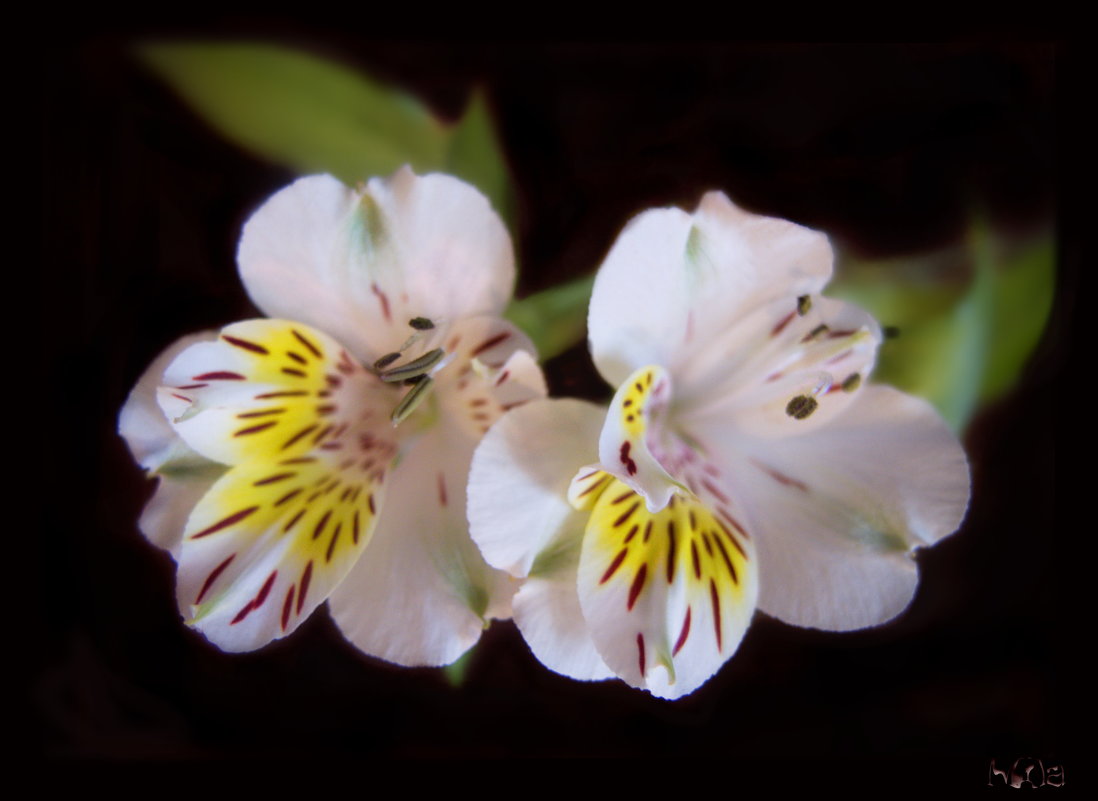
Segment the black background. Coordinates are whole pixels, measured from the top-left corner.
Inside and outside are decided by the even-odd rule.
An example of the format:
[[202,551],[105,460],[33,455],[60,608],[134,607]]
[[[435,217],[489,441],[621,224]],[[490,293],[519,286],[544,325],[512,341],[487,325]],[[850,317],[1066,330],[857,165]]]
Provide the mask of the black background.
[[[174,604],[172,560],[146,543],[134,524],[151,489],[115,432],[116,412],[145,366],[177,336],[255,315],[234,272],[235,243],[246,216],[293,176],[221,140],[129,56],[130,35],[91,33],[55,46],[41,71],[44,304],[50,442],[42,473],[63,490],[41,507],[34,627],[44,634],[30,687],[36,753],[63,760],[334,759],[379,756],[698,756],[745,779],[845,786],[855,776],[978,787],[986,784],[988,760],[1032,756],[1074,768],[1064,708],[1069,706],[1062,540],[1054,496],[1054,401],[1073,301],[1072,247],[1063,247],[1054,322],[1016,391],[977,417],[965,437],[973,468],[973,502],[961,532],[918,556],[923,580],[914,603],[899,621],[876,630],[838,636],[788,627],[759,614],[736,656],[710,682],[682,702],[665,703],[615,681],[583,685],[541,668],[511,623],[495,622],[474,654],[464,686],[453,689],[438,670],[397,668],[362,656],[343,640],[323,609],[290,638],[251,655],[223,655],[181,624]],[[1022,233],[1056,217],[1057,76],[1068,53],[1060,45],[989,41],[926,45],[397,43],[287,24],[229,24],[215,30],[306,47],[409,89],[444,118],[455,119],[474,83],[487,88],[519,192],[516,246],[522,266],[519,295],[592,271],[630,215],[654,205],[694,205],[704,190],[718,188],[751,209],[829,231],[837,243],[867,255],[890,255],[947,244],[959,235],[968,203],[976,199],[1004,229]],[[606,397],[582,345],[546,366],[554,394]]]

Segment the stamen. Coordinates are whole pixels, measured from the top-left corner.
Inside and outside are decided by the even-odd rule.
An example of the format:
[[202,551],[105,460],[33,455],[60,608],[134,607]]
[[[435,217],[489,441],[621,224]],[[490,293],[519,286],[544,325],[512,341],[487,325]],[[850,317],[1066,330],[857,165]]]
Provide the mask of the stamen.
[[811,415],[819,405],[816,399],[807,395],[799,395],[790,400],[786,407],[786,414],[795,419],[801,420],[805,419]]
[[398,425],[412,413],[428,395],[430,387],[434,382],[429,376],[425,376],[404,396],[392,413],[390,418],[394,427]]
[[397,352],[391,352],[378,359],[373,365],[375,369],[380,370],[391,364],[401,357],[401,353]]
[[427,318],[417,316],[409,321],[409,325],[414,329],[418,331],[424,331],[433,329],[435,326],[431,320]]
[[896,326],[884,326],[882,330],[882,334],[885,339],[892,339],[897,338],[900,334],[900,329]]
[[805,336],[802,342],[808,342],[818,338],[830,330],[826,324],[820,324],[813,329],[809,334]]
[[443,349],[437,348],[401,366],[380,374],[382,380],[389,383],[398,383],[410,378],[425,374],[431,370],[445,355]]
[[854,392],[860,385],[861,381],[861,377],[859,373],[853,373],[843,380],[841,387],[842,391],[849,393]]
[[797,298],[797,313],[801,316],[805,316],[810,310],[812,306],[812,301],[810,295],[802,295]]

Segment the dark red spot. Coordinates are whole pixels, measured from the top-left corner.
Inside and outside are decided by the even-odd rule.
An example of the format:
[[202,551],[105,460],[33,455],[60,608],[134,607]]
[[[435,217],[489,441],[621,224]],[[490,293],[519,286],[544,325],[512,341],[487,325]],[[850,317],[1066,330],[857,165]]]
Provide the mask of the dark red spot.
[[331,515],[331,510],[327,510],[315,527],[312,539],[315,540],[319,537],[327,523]]
[[688,605],[684,620],[678,637],[672,652],[672,656],[676,656],[685,644],[689,634],[691,624],[692,610]]
[[610,504],[614,505],[620,503],[631,497],[635,494],[632,490],[627,490],[626,492],[613,499]]
[[638,525],[634,524],[625,538],[623,543],[627,544],[635,535],[639,529]]
[[710,580],[710,593],[718,651],[722,650],[722,636],[721,617],[719,597],[716,585],[712,577]]
[[283,533],[288,533],[290,530],[296,523],[305,513],[306,509],[304,508],[296,513],[283,527]]
[[284,407],[264,410],[237,414],[236,416],[241,419],[252,418],[274,415],[275,414],[280,414],[286,411]]
[[291,329],[291,332],[298,341],[302,343],[315,357],[322,358],[322,353],[316,345],[315,345],[301,333],[295,329]]
[[508,379],[510,374],[508,370],[504,370],[499,376],[496,381],[494,385],[498,387]]
[[293,351],[286,351],[286,355],[290,358],[296,362],[300,364],[306,364],[307,360],[299,354]]
[[338,376],[329,374],[324,377],[330,386],[338,387],[342,384],[342,379]]
[[281,627],[284,632],[286,630],[291,612],[292,612],[293,602],[295,591],[295,586],[291,584],[287,593],[282,610],[281,621]]
[[374,496],[371,492],[367,499],[369,508],[371,515],[376,515],[376,512]]
[[303,464],[312,463],[316,461],[316,457],[303,456],[301,457],[295,457],[286,459],[279,462],[280,465]]
[[260,432],[276,425],[278,421],[269,421],[238,430],[232,435],[235,437],[242,436]]
[[300,583],[300,591],[298,596],[296,613],[300,614],[304,604],[310,583],[313,566],[312,559],[307,564],[302,576]]
[[725,562],[734,583],[738,584],[738,580],[737,573],[728,553],[723,544],[719,538],[715,538],[714,540]]
[[253,483],[253,486],[262,486],[278,482],[296,476],[296,473],[289,472],[273,475],[259,480]]
[[447,506],[447,491],[445,478],[442,472],[437,473],[438,494],[440,503],[443,507]]
[[638,382],[635,382],[635,387],[637,391],[643,393],[644,389],[644,386],[640,381],[636,381]]
[[471,352],[470,357],[476,357],[481,353],[508,339],[511,335],[510,332],[505,331],[497,335],[486,340],[479,345]]
[[201,588],[199,593],[194,602],[195,604],[199,604],[209,589],[234,558],[236,554],[234,553],[223,561],[209,574]]
[[191,380],[197,381],[220,380],[245,380],[245,376],[239,374],[234,372],[224,371],[218,371],[214,372],[206,373],[196,376]]
[[191,539],[198,539],[214,533],[237,523],[246,518],[260,508],[257,505],[237,512],[227,517],[198,533],[191,536]]
[[851,336],[857,333],[857,331],[852,329],[846,329],[842,330],[833,330],[828,333],[828,338],[833,339],[847,337]]
[[673,579],[677,553],[676,535],[674,521],[668,521],[668,528],[669,546],[666,576],[668,583],[672,583]]
[[333,404],[324,404],[316,407],[316,413],[320,415],[326,415],[330,414],[335,411],[338,407]]
[[691,540],[691,544],[692,558],[695,575],[697,579],[701,579],[701,574],[700,557],[696,545],[696,541]]
[[722,516],[730,524],[739,532],[743,534],[747,539],[751,539],[750,535],[744,527],[723,508],[718,508],[718,515]]
[[777,323],[771,331],[769,336],[774,337],[780,334],[793,319],[796,315],[796,310],[789,313]]
[[305,377],[306,373],[303,371],[296,368],[286,367],[281,368],[281,372],[285,374],[290,375],[297,377]]
[[632,399],[625,399],[623,403],[623,407],[628,407],[632,405],[633,401]]
[[627,441],[622,444],[620,451],[620,461],[626,468],[629,475],[635,475],[637,471],[636,463],[629,456],[631,447],[631,443]]
[[647,571],[647,564],[643,563],[640,567],[635,575],[630,588],[627,603],[627,609],[631,611],[645,583]]
[[360,526],[359,511],[356,509],[353,514],[353,519],[352,534],[353,542],[356,546],[359,540]]
[[222,334],[221,338],[234,346],[266,356],[269,352],[264,346],[244,339]]
[[478,398],[470,402],[471,407],[478,407],[486,405],[488,403],[487,399],[483,398]]
[[729,500],[725,494],[717,487],[708,480],[703,478],[701,483],[703,487],[723,503],[728,504]]
[[371,288],[372,292],[377,296],[381,305],[382,314],[387,321],[391,321],[391,316],[389,302],[386,294],[380,289],[376,283],[372,283]]
[[259,608],[265,601],[277,575],[276,569],[268,578],[260,590],[258,595],[241,609],[236,616],[230,623],[231,626],[245,619],[251,611]]
[[277,500],[274,504],[274,506],[278,506],[283,504],[302,492],[302,488],[298,488],[290,491]]
[[309,394],[306,390],[293,390],[291,391],[279,391],[260,394],[255,396],[256,399],[266,399],[280,397],[296,397],[305,396]]
[[[593,483],[587,488],[576,497],[582,497],[590,493],[603,484],[607,480],[608,476],[604,475],[599,480]],[[594,472],[587,477],[595,474]]]
[[643,536],[643,542],[646,543],[648,542],[650,537],[654,521],[651,519],[649,519],[645,528],[645,532]]
[[334,427],[333,425],[329,424],[318,433],[313,439],[313,444],[319,443]]
[[638,633],[636,642],[637,642],[639,656],[638,661],[640,673],[642,677],[645,675],[646,662],[645,655],[645,645],[644,638],[642,633]]
[[618,518],[612,524],[615,528],[620,526],[630,518],[640,505],[640,501],[638,500]]
[[604,573],[599,582],[600,585],[606,583],[612,576],[620,566],[626,557],[628,550],[627,548],[623,548],[615,557]]
[[172,396],[176,398],[185,402],[189,403],[193,402],[191,398],[181,395],[177,393],[172,393]]
[[319,424],[313,424],[298,432],[282,445],[281,450],[285,450],[316,429]]
[[338,523],[335,528],[334,532],[326,552],[325,560],[327,564],[330,562],[337,541],[341,530],[342,523]]
[[175,387],[175,389],[184,390],[188,390],[207,387],[209,385],[205,383],[199,383],[195,384],[191,384],[180,386]]

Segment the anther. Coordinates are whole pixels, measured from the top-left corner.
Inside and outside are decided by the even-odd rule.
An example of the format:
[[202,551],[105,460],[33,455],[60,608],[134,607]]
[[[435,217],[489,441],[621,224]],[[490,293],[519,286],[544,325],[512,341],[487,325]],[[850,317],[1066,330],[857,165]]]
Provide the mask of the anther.
[[810,295],[802,295],[797,298],[797,313],[801,316],[805,316],[810,310],[812,306],[812,301]]
[[892,339],[897,338],[900,334],[900,329],[896,326],[885,326],[882,330],[883,339]]
[[814,340],[827,333],[831,329],[825,324],[819,324],[803,338],[802,342],[808,342]]
[[419,383],[429,378],[430,377],[422,373],[421,375],[406,379],[403,381],[403,385],[407,386],[411,386]]
[[843,380],[841,387],[842,391],[849,393],[854,392],[860,385],[861,381],[861,377],[859,373],[853,373]]
[[409,326],[418,331],[424,331],[433,329],[435,326],[433,322],[427,318],[418,316],[408,321]]
[[379,377],[384,381],[390,383],[398,383],[410,378],[426,374],[443,358],[444,352],[442,348],[437,348],[405,364],[383,373]]
[[398,352],[392,352],[383,356],[373,363],[374,368],[380,370],[391,364],[395,361],[400,358],[401,354]]
[[402,399],[391,414],[390,418],[394,427],[398,425],[412,413],[428,395],[433,381],[429,376],[424,376],[422,380],[416,383]]
[[787,415],[795,419],[802,420],[807,418],[816,410],[819,405],[815,398],[807,395],[798,395],[789,401],[785,410]]

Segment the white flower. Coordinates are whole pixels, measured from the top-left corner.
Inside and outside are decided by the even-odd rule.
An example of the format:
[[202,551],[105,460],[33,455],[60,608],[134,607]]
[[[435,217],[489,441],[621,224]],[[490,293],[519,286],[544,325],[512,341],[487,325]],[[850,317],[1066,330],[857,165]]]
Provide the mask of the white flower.
[[120,429],[138,460],[161,479],[140,524],[149,539],[172,552],[178,561],[177,596],[185,620],[226,651],[249,650],[289,633],[326,599],[341,631],[364,652],[399,663],[436,665],[451,662],[475,643],[489,618],[508,615],[515,581],[486,565],[467,535],[465,489],[471,453],[486,429],[507,407],[546,393],[530,342],[499,316],[510,295],[515,271],[507,231],[482,195],[459,180],[443,175],[417,176],[405,169],[353,191],[327,175],[303,178],[274,195],[245,224],[238,252],[240,275],[254,302],[272,318],[235,323],[220,332],[182,339],[156,361],[132,393],[120,417]]
[[590,345],[597,368],[618,389],[608,411],[576,400],[539,400],[506,414],[488,433],[474,457],[469,486],[470,532],[490,564],[526,580],[514,600],[514,619],[537,657],[559,673],[582,679],[619,678],[664,698],[678,698],[701,686],[735,652],[757,607],[789,623],[831,630],[852,630],[886,622],[906,608],[918,584],[913,548],[934,543],[959,527],[969,496],[968,465],[958,442],[929,404],[886,387],[866,385],[881,335],[876,322],[860,309],[818,296],[833,268],[827,237],[785,221],[746,214],[720,193],[709,193],[692,216],[678,209],[649,210],[630,222],[607,257],[596,279],[589,314]]

